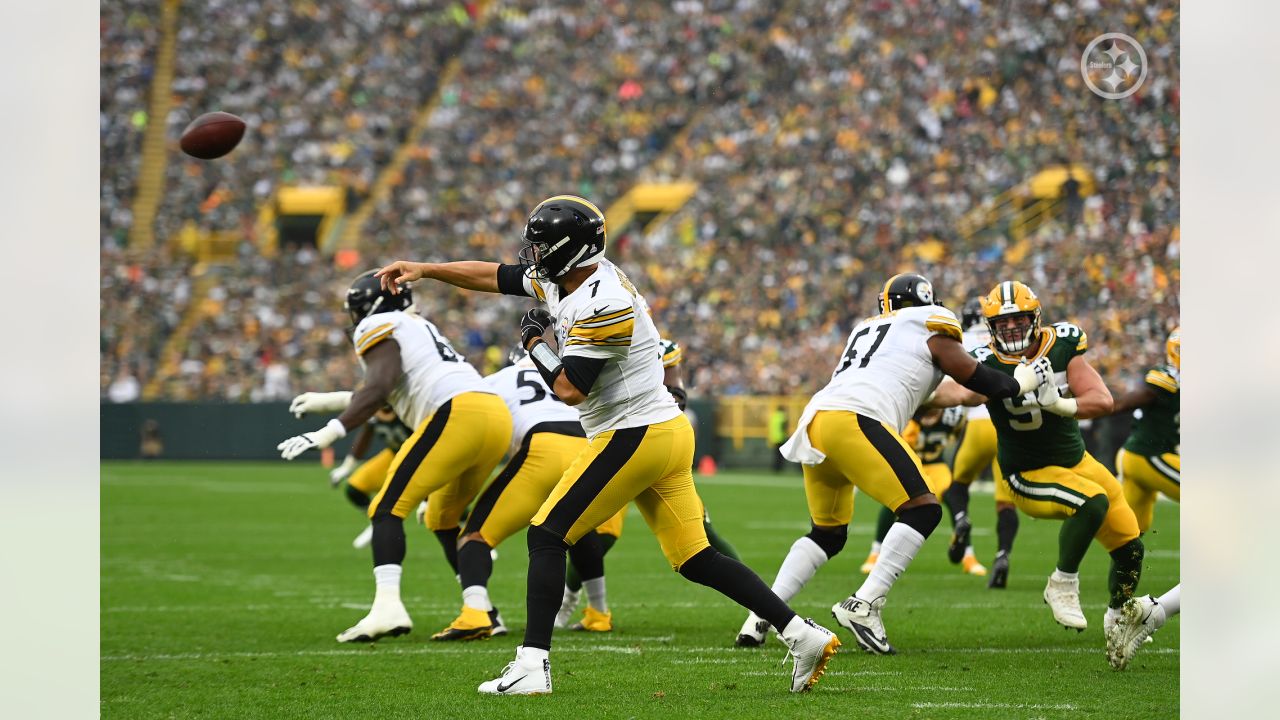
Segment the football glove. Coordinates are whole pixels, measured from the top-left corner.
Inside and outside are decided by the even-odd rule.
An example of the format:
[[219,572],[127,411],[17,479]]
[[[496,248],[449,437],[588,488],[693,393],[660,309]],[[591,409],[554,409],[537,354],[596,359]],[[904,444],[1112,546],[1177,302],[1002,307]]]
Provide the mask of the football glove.
[[1066,417],[1075,417],[1078,407],[1077,401],[1072,398],[1065,398],[1061,396],[1056,380],[1051,379],[1040,386],[1036,391],[1036,402],[1044,409],[1055,414]]
[[335,488],[339,486],[343,480],[347,479],[353,472],[359,462],[353,455],[347,455],[343,462],[339,465],[331,470],[329,475],[331,488]]
[[290,404],[289,411],[299,419],[308,413],[336,413],[344,411],[350,403],[352,391],[341,391],[339,392],[323,393],[305,392],[295,397]]
[[1021,363],[1014,368],[1013,377],[1019,383],[1021,394],[1025,394],[1036,390],[1044,383],[1054,381],[1055,374],[1051,363],[1047,357],[1042,357],[1030,363]]
[[541,308],[534,308],[527,312],[520,320],[522,345],[527,349],[530,343],[536,338],[542,337],[553,322],[551,315],[545,310]]
[[315,431],[292,437],[278,444],[276,449],[281,452],[281,457],[286,460],[292,460],[308,450],[313,449],[323,449],[328,447],[346,434],[346,429],[338,419],[334,418],[322,428]]

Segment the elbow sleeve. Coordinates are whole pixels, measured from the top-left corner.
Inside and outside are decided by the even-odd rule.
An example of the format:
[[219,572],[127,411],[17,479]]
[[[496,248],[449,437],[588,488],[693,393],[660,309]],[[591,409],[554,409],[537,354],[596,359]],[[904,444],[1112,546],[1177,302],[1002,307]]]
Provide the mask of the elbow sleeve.
[[999,372],[979,363],[969,379],[960,383],[965,387],[990,399],[998,400],[1017,396],[1021,394],[1019,383],[1010,376]]
[[562,360],[566,379],[585,396],[589,394],[603,368],[606,361],[601,358],[594,358],[579,356],[565,356]]

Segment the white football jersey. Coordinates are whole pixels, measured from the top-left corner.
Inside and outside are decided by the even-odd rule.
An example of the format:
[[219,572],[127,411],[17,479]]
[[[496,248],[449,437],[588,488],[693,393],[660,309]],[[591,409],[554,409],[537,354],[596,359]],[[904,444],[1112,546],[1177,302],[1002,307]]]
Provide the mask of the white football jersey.
[[[987,346],[991,340],[990,331],[983,322],[964,331],[962,341],[966,352],[971,352],[977,348]],[[967,420],[990,419],[990,414],[985,404],[982,404],[968,408]]]
[[550,422],[579,424],[579,412],[558,399],[546,384],[533,362],[526,357],[518,362],[484,378],[485,382],[502,398],[509,408],[513,419],[512,453],[521,446],[531,429],[540,424]]
[[353,336],[354,349],[364,370],[364,353],[384,340],[393,338],[399,346],[402,366],[401,378],[388,397],[388,402],[407,425],[415,430],[449,399],[466,392],[479,392],[495,394],[475,369],[455,350],[434,325],[411,309],[407,311],[394,311],[369,315],[359,323]]
[[926,341],[933,335],[942,334],[961,340],[960,323],[951,311],[940,306],[930,305],[903,309],[866,319],[855,326],[846,345],[844,353],[828,384],[813,397],[809,404],[816,410],[850,410],[888,424],[901,433],[916,410],[930,395],[942,379],[942,372],[935,365]]
[[664,376],[659,334],[647,311],[647,304],[621,270],[607,260],[601,260],[596,271],[571,293],[563,297],[555,284],[524,277],[525,289],[529,295],[544,301],[556,322],[556,335],[562,357],[578,356],[606,360],[605,365],[585,401],[576,407],[588,438],[608,430],[643,426],[671,420],[682,413],[663,384]]

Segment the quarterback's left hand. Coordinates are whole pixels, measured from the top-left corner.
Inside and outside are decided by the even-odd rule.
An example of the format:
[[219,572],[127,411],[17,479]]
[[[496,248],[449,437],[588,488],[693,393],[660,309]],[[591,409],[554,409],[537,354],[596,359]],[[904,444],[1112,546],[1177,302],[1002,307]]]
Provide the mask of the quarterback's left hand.
[[541,308],[535,308],[528,311],[521,319],[520,325],[521,329],[521,344],[527,350],[531,341],[544,335],[546,331],[554,322],[549,312]]
[[281,457],[286,460],[292,460],[308,450],[313,449],[323,449],[328,447],[346,434],[346,429],[339,420],[335,418],[319,430],[292,437],[278,444],[276,449],[281,452]]

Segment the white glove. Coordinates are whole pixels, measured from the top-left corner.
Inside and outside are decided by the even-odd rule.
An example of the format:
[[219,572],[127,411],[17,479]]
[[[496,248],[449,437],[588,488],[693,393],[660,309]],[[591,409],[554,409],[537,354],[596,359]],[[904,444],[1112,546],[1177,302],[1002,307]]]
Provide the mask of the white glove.
[[1021,363],[1015,367],[1013,377],[1020,385],[1020,393],[1024,395],[1035,390],[1045,383],[1054,381],[1055,373],[1051,363],[1047,357],[1042,357],[1030,363]]
[[313,449],[323,449],[328,447],[346,434],[346,429],[338,419],[334,418],[321,429],[290,438],[278,444],[276,449],[281,452],[281,457],[286,460],[292,460],[308,450]]
[[1055,380],[1043,383],[1035,392],[1036,402],[1042,407],[1048,408],[1058,402],[1061,398],[1060,392]]
[[326,393],[305,392],[295,397],[290,404],[289,410],[296,418],[301,418],[308,413],[338,413],[344,411],[350,403],[352,395],[351,390]]
[[427,501],[425,500],[420,503],[415,512],[416,522],[419,524],[425,524],[425,516],[427,508]]
[[352,455],[347,455],[343,462],[339,465],[331,470],[329,475],[331,487],[336,488],[341,482],[349,477],[357,466],[359,461]]

